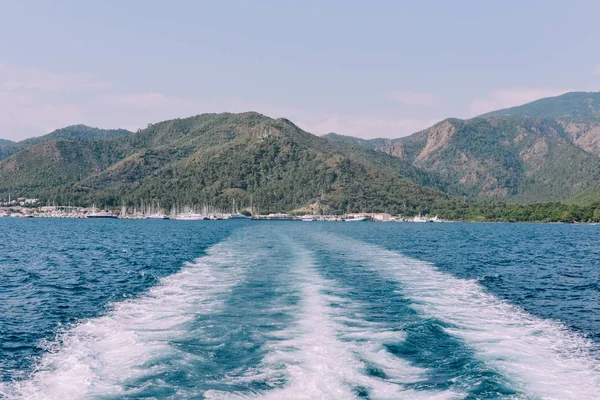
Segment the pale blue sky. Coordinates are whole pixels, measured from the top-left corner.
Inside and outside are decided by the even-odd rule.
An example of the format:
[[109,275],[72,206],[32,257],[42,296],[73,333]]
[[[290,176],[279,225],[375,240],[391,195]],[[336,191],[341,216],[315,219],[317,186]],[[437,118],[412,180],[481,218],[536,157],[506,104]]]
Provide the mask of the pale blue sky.
[[0,1],[0,138],[18,139],[43,133],[75,122],[102,127],[122,127],[133,129],[161,120],[206,112],[255,110],[273,117],[285,116],[311,132],[321,134],[331,131],[364,137],[398,137],[412,133],[448,116],[467,118],[483,112],[573,90],[600,91],[600,2],[596,1],[415,1],[254,1],[99,1]]

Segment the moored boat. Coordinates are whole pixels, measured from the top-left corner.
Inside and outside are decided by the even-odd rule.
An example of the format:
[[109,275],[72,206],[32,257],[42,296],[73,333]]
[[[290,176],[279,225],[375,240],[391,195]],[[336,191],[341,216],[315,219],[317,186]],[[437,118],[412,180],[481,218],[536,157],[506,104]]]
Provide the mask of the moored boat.
[[363,216],[354,216],[356,217],[352,217],[345,219],[345,222],[356,222],[367,221],[367,217]]
[[102,211],[95,211],[91,213],[86,216],[87,218],[100,219],[115,219],[118,217],[108,210],[104,210]]
[[251,218],[247,216],[240,213],[232,213],[231,215],[230,213],[227,219],[249,219]]
[[188,212],[186,213],[182,213],[176,216],[175,219],[178,220],[205,220],[206,218],[204,215],[192,212]]
[[165,220],[170,218],[166,215],[161,213],[155,213],[146,217],[146,219],[151,220]]

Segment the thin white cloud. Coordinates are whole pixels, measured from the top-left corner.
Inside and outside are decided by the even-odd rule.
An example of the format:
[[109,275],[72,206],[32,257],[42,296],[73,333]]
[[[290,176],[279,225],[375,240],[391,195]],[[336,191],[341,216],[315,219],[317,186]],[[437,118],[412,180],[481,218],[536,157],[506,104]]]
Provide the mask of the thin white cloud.
[[[148,123],[152,123],[175,118],[183,118],[203,113],[223,111],[214,104],[190,98],[173,96],[155,92],[143,93],[107,94],[97,96],[91,100],[98,109],[100,119],[105,114],[110,114],[113,118],[113,125],[141,128],[146,127]],[[102,124],[102,120],[98,119],[96,124]],[[93,116],[94,120],[99,116]]]
[[395,91],[388,94],[388,98],[397,102],[401,103],[405,105],[414,106],[431,106],[435,105],[439,102],[439,98],[436,94],[424,92],[404,91]]
[[365,115],[359,116],[355,115],[331,113],[319,113],[304,109],[278,105],[262,104],[247,100],[239,99],[221,99],[217,102],[226,108],[221,107],[221,111],[225,110],[231,112],[256,111],[272,118],[284,117],[290,120],[306,131],[317,135],[321,135],[333,132],[340,134],[364,138],[396,138],[409,135],[431,126],[442,119],[428,118],[424,119],[412,118],[391,118],[375,115]]
[[[248,99],[227,97],[189,98],[156,92],[134,93],[112,93],[99,89],[109,87],[92,79],[84,79],[82,75],[57,74],[34,68],[17,69],[0,64],[0,138],[18,140],[31,136],[41,135],[65,126],[80,123],[107,128],[124,127],[133,130],[146,127],[148,123],[212,112],[233,112],[256,111],[273,118],[286,117],[307,131],[316,134],[323,134],[331,132],[367,138],[383,137],[394,138],[408,135],[432,125],[438,120],[409,118],[391,118],[379,115],[358,116],[349,114],[321,113],[305,109],[260,103]],[[434,96],[423,93],[396,92],[396,101],[420,105],[432,104],[438,99]],[[85,99],[74,94],[86,92]]]
[[111,95],[105,97],[105,101],[111,101],[116,104],[136,107],[141,108],[149,108],[164,107],[174,100],[174,98],[170,98],[159,93],[144,93],[140,94],[128,94],[119,96]]
[[6,65],[0,64],[0,90],[5,91],[33,90],[40,91],[58,91],[67,90],[84,91],[101,89],[107,87],[106,83],[93,80],[84,75],[66,74],[55,73],[31,67],[19,68]]
[[15,140],[19,140],[26,137],[42,135],[49,132],[54,129],[81,122],[83,117],[82,111],[78,105],[65,103],[60,104],[56,103],[43,102],[28,94],[4,91],[0,91],[0,134],[0,138]]
[[94,80],[84,75],[55,73],[31,67],[19,68],[0,64],[0,137],[15,140],[47,133],[52,130],[64,126],[82,122],[84,115],[82,107],[72,96],[78,93],[93,93],[108,86],[104,83]]
[[521,105],[536,100],[547,97],[551,97],[560,95],[570,91],[564,89],[532,88],[521,88],[519,89],[503,89],[490,92],[487,96],[476,99],[470,104],[469,110],[472,116],[479,115],[488,112],[501,109]]

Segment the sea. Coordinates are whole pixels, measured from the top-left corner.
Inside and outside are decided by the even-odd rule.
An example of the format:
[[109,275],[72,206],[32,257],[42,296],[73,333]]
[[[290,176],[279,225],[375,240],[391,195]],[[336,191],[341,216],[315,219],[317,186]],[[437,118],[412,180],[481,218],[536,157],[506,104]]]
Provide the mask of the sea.
[[70,220],[0,218],[0,399],[562,399],[600,399],[600,226],[551,224],[250,221]]

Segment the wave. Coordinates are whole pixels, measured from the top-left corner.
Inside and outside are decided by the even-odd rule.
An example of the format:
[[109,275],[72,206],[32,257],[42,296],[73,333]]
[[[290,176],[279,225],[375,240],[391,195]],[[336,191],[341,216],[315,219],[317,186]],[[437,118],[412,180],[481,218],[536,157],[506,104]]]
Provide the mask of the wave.
[[219,312],[231,289],[243,278],[247,266],[259,255],[257,251],[239,252],[239,240],[229,239],[212,247],[205,256],[185,265],[180,272],[161,279],[159,284],[140,297],[114,304],[105,316],[89,319],[62,331],[55,340],[45,344],[47,352],[40,360],[33,374],[28,380],[13,382],[0,388],[0,394],[8,398],[45,399],[72,399],[129,395],[136,392],[135,385],[130,384],[158,374],[178,362],[184,363],[196,356],[184,352],[171,344],[172,339],[183,338],[190,334],[188,325],[200,316]]
[[[277,334],[277,338],[266,345],[267,354],[258,368],[242,380],[260,380],[270,382],[278,387],[268,391],[250,396],[242,394],[213,391],[207,394],[207,398],[216,399],[245,398],[278,399],[347,399],[367,396],[371,398],[395,398],[436,399],[459,398],[464,396],[451,392],[415,391],[406,388],[404,384],[417,382],[425,378],[426,370],[415,367],[386,351],[382,344],[400,342],[405,338],[401,331],[391,329],[380,323],[366,321],[361,314],[362,305],[350,301],[343,296],[343,288],[336,287],[336,283],[320,276],[313,254],[292,243],[295,261],[291,278],[295,283],[301,299],[296,314],[296,323]],[[373,376],[368,373],[369,367],[382,371],[381,376]]]
[[[434,266],[370,244],[332,234],[316,233],[298,241],[283,235],[263,237],[260,232],[244,230],[208,250],[205,256],[185,265],[181,271],[163,279],[142,296],[114,304],[104,316],[88,319],[64,330],[46,346],[47,350],[30,379],[0,385],[0,397],[27,399],[117,397],[202,397],[210,399],[301,399],[396,398],[429,399],[464,398],[467,394],[443,389],[449,386],[432,386],[437,366],[424,364],[429,370],[410,363],[402,352],[393,352],[394,347],[411,345],[411,336],[399,329],[403,325],[372,314],[372,297],[347,295],[349,290],[362,294],[369,292],[334,268],[345,268],[351,263],[332,261],[330,254],[369,270],[360,278],[366,280],[386,278],[386,294],[398,290],[413,314],[435,321],[481,364],[511,381],[519,396],[553,399],[600,399],[600,368],[594,343],[559,323],[538,318],[486,292],[476,281],[464,280],[442,272]],[[320,254],[304,247],[311,238],[319,241]],[[216,372],[212,368],[228,359],[230,364]],[[472,390],[471,386],[453,385],[454,390]],[[163,379],[180,373],[187,378]]]
[[410,258],[384,248],[345,237],[328,234],[321,234],[317,237],[332,250],[336,250],[345,257],[360,262],[399,284],[400,293],[412,301],[412,307],[421,314],[442,321],[449,326],[446,331],[450,334],[461,339],[474,350],[477,357],[513,382],[516,389],[531,396],[549,399],[600,399],[600,362],[597,357],[597,347],[591,340],[571,331],[561,323],[532,316],[523,310],[486,292],[484,288],[474,281],[461,279],[440,271],[432,264]]

